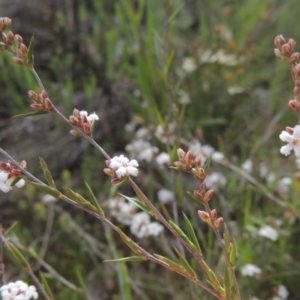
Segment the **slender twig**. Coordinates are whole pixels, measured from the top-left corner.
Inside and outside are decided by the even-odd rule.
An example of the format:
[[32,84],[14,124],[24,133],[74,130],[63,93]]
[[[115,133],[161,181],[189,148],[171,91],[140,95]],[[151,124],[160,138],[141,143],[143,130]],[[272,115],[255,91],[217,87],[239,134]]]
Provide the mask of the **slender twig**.
[[[231,267],[230,259],[219,232],[219,229],[217,229],[214,223],[215,222],[211,222],[211,227],[212,227],[214,232],[221,247],[224,255],[226,264],[229,268],[233,279],[234,283],[235,290],[238,298],[238,300],[241,300],[241,297],[239,289],[238,283],[235,272],[234,268]],[[212,221],[213,219],[210,206],[208,205],[210,204],[206,204],[205,207],[206,210],[209,214]]]

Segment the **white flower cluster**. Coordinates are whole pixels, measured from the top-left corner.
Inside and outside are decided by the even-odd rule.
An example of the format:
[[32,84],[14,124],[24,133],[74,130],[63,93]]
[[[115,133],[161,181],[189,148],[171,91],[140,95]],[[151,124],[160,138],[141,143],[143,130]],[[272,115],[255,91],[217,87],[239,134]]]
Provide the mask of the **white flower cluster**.
[[[16,177],[10,177],[9,179],[9,173],[2,171],[0,171],[0,190],[6,193],[12,190],[12,186],[11,185],[15,178]],[[20,179],[15,185],[16,187],[21,188],[25,185],[25,181],[22,179]]]
[[240,270],[242,275],[244,276],[248,276],[251,277],[260,275],[262,272],[260,268],[253,264],[249,264],[251,263],[244,265]]
[[2,299],[3,300],[24,300],[37,299],[38,297],[35,286],[28,286],[28,284],[22,281],[17,281],[15,282],[11,282],[5,285],[4,285],[0,288],[0,292]]
[[286,131],[282,131],[279,137],[282,141],[287,142],[287,145],[281,147],[280,151],[283,155],[287,156],[288,155],[294,150],[296,158],[300,158],[300,125],[296,125],[293,129],[289,128],[291,132]]
[[83,115],[87,117],[87,119],[90,123],[94,123],[94,121],[99,120],[99,118],[97,114],[95,112],[89,115],[88,115],[87,111],[80,111],[80,115],[83,116]]
[[131,176],[129,175],[136,176],[138,175],[138,171],[137,167],[139,166],[137,161],[135,160],[133,160],[129,161],[129,159],[123,155],[119,155],[121,156],[116,156],[111,159],[109,163],[109,167],[115,171],[118,178],[121,178],[125,176]]
[[108,207],[110,210],[111,215],[115,217],[118,221],[128,226],[130,226],[130,230],[133,234],[139,238],[150,236],[157,236],[163,231],[164,227],[160,223],[156,222],[150,222],[150,215],[144,212],[136,213],[136,207],[131,203],[127,203],[123,197],[119,197],[112,199],[108,200]]

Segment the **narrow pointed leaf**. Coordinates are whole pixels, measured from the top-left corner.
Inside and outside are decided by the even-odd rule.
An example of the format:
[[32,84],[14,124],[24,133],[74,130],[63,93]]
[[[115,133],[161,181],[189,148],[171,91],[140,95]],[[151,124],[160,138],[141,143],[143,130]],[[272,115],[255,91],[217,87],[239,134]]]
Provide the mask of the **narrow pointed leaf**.
[[143,261],[147,260],[139,256],[133,256],[131,257],[120,258],[118,259],[105,260],[102,262],[132,262]]
[[142,210],[147,213],[152,214],[152,212],[151,212],[146,204],[136,198],[126,196],[126,195],[119,193],[119,195],[120,195],[125,198],[125,199],[133,204],[137,207],[141,209]]
[[25,258],[22,254],[13,244],[8,241],[7,240],[7,244],[9,249],[13,255],[24,267],[26,269],[30,268],[30,266],[26,259]]
[[231,289],[230,278],[230,274],[229,274],[230,272],[227,266],[225,264],[225,268],[224,273],[225,271],[224,278],[224,285],[226,300],[232,299],[231,296]]
[[51,187],[56,189],[56,186],[51,174],[47,165],[43,158],[40,158],[40,165],[43,171],[44,175],[44,176],[46,179],[48,183]]
[[181,273],[186,274],[186,272],[185,268],[181,265],[175,262],[170,259],[163,256],[157,255],[159,254],[154,254],[155,258],[156,257],[160,260],[168,265],[168,267]]
[[195,272],[184,257],[183,256],[178,249],[174,248],[174,249],[178,256],[182,265],[190,276],[194,279],[198,278],[197,277],[196,273]]
[[225,248],[228,254],[229,254],[230,240],[230,236],[227,225],[226,224],[225,222],[224,227],[224,232],[223,236],[225,243]]
[[233,239],[232,246],[230,253],[230,260],[231,268],[235,269],[236,259],[236,254],[237,250],[236,243],[235,239]]
[[49,285],[46,279],[46,278],[42,272],[38,273],[40,274],[41,282],[47,294],[50,298],[52,300],[54,300],[54,298]]
[[213,284],[213,285],[216,289],[220,289],[218,288],[221,287],[221,285],[216,275],[211,268],[210,271],[208,275],[210,280]]
[[196,235],[193,227],[191,223],[185,214],[183,213],[185,224],[188,235],[188,236],[196,247],[200,254],[202,255],[202,251]]
[[18,177],[16,178],[12,181],[11,186],[13,186],[22,179],[22,177]]
[[169,73],[173,66],[175,54],[175,52],[176,51],[172,50],[167,60],[166,66],[166,70],[167,74]]
[[63,195],[57,190],[53,188],[46,185],[40,184],[33,182],[30,183],[32,184],[37,188],[43,192],[43,193],[48,194],[54,197],[59,198]]
[[211,155],[207,160],[204,166],[204,170],[206,174],[207,173],[209,169],[209,168],[212,160]]
[[196,247],[183,231],[181,229],[177,224],[170,220],[169,219],[169,223],[172,227],[186,242],[196,251],[199,250]]
[[65,187],[66,195],[76,202],[81,204],[83,205],[88,202],[90,202],[86,200],[86,199],[79,194],[73,191],[72,189]]
[[34,63],[33,48],[34,40],[34,36],[33,34],[30,42],[30,43],[28,47],[27,56],[27,62],[29,67],[33,67]]
[[30,116],[34,116],[41,115],[49,113],[48,111],[41,110],[35,111],[37,110],[30,112],[26,113],[13,116],[13,118],[17,118]]
[[117,231],[124,242],[129,248],[139,256],[143,258],[143,259],[147,259],[147,257],[139,250],[135,244],[121,229],[117,227],[116,231]]
[[192,192],[188,191],[187,190],[187,194],[194,200],[204,206],[205,206],[205,204],[202,199],[199,198],[195,196]]
[[90,187],[86,181],[85,184],[87,187],[90,193],[92,199],[92,203],[98,210],[103,217],[105,215],[104,212],[101,207],[91,188]]

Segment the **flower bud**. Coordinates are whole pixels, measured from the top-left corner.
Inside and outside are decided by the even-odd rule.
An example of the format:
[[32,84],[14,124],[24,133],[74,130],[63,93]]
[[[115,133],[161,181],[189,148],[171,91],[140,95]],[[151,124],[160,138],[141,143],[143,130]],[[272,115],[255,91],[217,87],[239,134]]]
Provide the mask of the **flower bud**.
[[291,55],[289,59],[290,63],[294,63],[298,61],[299,57],[299,52],[295,52],[292,54]]
[[23,41],[22,37],[18,34],[17,33],[14,37],[14,40],[17,45],[22,43]]
[[211,200],[214,194],[214,192],[211,188],[211,190],[207,191],[204,196],[203,199],[204,202],[207,203]]
[[198,210],[198,214],[199,216],[202,220],[202,221],[206,222],[210,222],[210,217],[209,215],[206,211]]
[[275,46],[280,49],[281,49],[281,48],[286,42],[283,36],[281,35],[279,35],[275,37],[274,42]]
[[222,228],[222,226],[224,222],[224,221],[223,217],[221,217],[217,219],[214,224],[217,229],[219,229],[221,226]]
[[180,148],[177,149],[177,154],[179,158],[180,159],[184,158],[185,154],[185,152]]
[[299,113],[299,102],[296,100],[290,100],[288,103],[288,107],[298,113]]

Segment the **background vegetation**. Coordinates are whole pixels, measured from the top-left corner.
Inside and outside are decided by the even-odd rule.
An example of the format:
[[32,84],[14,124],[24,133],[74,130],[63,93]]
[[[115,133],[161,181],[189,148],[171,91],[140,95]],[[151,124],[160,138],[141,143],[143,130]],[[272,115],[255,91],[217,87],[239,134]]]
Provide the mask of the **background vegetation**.
[[[262,299],[270,299],[277,285],[285,285],[290,293],[290,299],[300,299],[298,284],[300,279],[299,240],[299,182],[293,174],[298,170],[294,157],[285,158],[278,152],[281,145],[278,135],[287,126],[294,126],[296,118],[286,107],[293,85],[287,66],[273,56],[273,39],[278,33],[297,40],[299,33],[295,25],[298,19],[295,0],[279,1],[272,0],[218,1],[177,0],[167,1],[125,0],[119,1],[91,0],[47,1],[4,1],[0,3],[1,14],[13,19],[13,31],[20,34],[28,44],[33,32],[35,36],[35,57],[36,67],[53,102],[68,116],[76,108],[98,113],[100,120],[96,125],[94,138],[110,154],[124,153],[125,146],[133,139],[134,133],[125,130],[126,124],[134,121],[136,128],[145,127],[151,128],[170,122],[170,98],[177,107],[177,114],[173,116],[180,125],[182,137],[188,142],[194,138],[219,150],[239,168],[249,158],[253,163],[252,175],[262,186],[253,185],[246,177],[228,167],[220,166],[215,167],[228,179],[226,185],[218,189],[212,204],[228,223],[231,233],[237,237],[239,255],[238,264],[254,263],[264,271],[259,278],[241,276],[237,270],[243,296],[254,295]],[[129,255],[129,251],[115,234],[86,214],[61,203],[48,206],[41,202],[41,194],[28,184],[26,189],[0,195],[0,221],[6,229],[17,221],[11,235],[28,256],[37,271],[40,266],[27,250],[33,247],[44,259],[46,263],[75,286],[64,283],[44,264],[40,268],[48,273],[50,285],[58,299],[87,299],[76,287],[86,290],[97,299],[133,299],[210,299],[208,295],[179,276],[150,263],[131,263],[127,265],[103,264],[102,260]],[[31,172],[38,176],[41,172],[38,165],[38,156],[44,157],[60,186],[69,186],[84,194],[83,181],[89,182],[101,203],[115,195],[108,178],[103,174],[104,160],[84,141],[68,134],[69,130],[61,121],[51,116],[11,120],[12,115],[29,110],[30,100],[27,96],[27,91],[38,87],[29,71],[11,62],[11,56],[0,52],[0,146],[19,160],[26,159]],[[192,219],[209,262],[218,268],[218,250],[211,231],[199,221],[196,211],[200,208],[183,194],[189,184],[183,177],[177,191],[179,217],[183,210]],[[142,163],[143,171],[139,181],[149,197],[156,201],[156,190],[163,186],[170,188],[167,177],[150,164]],[[166,233],[160,237],[142,239],[138,242],[152,253],[169,254],[175,241]],[[275,242],[258,236],[257,231],[264,223],[278,228],[281,237]],[[18,265],[5,253],[6,275],[9,279],[24,276]],[[261,163],[266,164],[268,172],[276,177],[270,185],[259,173]],[[282,192],[277,184],[285,175],[292,178],[289,191]],[[190,99],[190,104],[180,104],[181,91],[186,92]],[[153,143],[162,151],[171,151],[163,144],[153,137]],[[286,205],[280,206],[270,199],[268,192]],[[164,214],[172,214],[171,207],[165,206]],[[173,54],[173,64],[167,64]],[[129,195],[131,191],[121,190]]]

